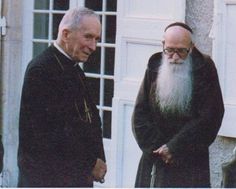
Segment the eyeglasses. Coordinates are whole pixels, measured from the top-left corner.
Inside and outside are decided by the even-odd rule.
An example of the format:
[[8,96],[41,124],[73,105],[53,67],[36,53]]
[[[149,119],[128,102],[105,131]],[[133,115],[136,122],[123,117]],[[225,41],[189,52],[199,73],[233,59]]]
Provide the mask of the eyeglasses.
[[187,56],[188,52],[189,54],[190,49],[184,48],[167,48],[163,49],[163,51],[166,55],[171,56],[175,55],[173,54],[176,53],[181,57],[183,57]]

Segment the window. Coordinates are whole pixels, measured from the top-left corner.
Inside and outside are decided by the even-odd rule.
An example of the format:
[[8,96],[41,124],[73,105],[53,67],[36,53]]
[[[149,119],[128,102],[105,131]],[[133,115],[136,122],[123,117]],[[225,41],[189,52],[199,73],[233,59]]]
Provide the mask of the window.
[[65,11],[69,8],[69,0],[59,0],[61,1],[55,0],[36,0],[34,1],[33,22],[33,41],[32,39],[33,45],[33,57],[41,53],[44,49],[50,45],[52,41],[56,39],[57,35],[58,27],[59,23],[63,16]]
[[[111,139],[111,127],[112,105],[112,101],[114,89],[114,74],[115,48],[116,26],[116,18],[117,0],[84,0],[84,6],[92,9],[100,15],[102,26],[102,33],[101,40],[98,44],[97,50],[92,54],[88,61],[81,66],[85,72],[90,89],[92,89],[91,94],[99,110],[102,122],[103,134],[103,138]],[[37,56],[55,40],[57,36],[58,28],[59,23],[65,12],[70,6],[70,0],[34,0],[33,21],[33,28],[32,51],[32,57]]]
[[92,93],[97,105],[99,109],[102,120],[103,128],[103,134],[104,138],[111,138],[111,124],[112,100],[114,89],[114,75],[115,47],[116,25],[116,0],[85,0],[85,6],[94,10],[99,14],[101,18],[102,28],[102,35],[100,43],[98,45],[97,51],[89,59],[89,63],[85,63],[83,68],[86,73],[86,75],[89,79],[90,88],[94,90]]

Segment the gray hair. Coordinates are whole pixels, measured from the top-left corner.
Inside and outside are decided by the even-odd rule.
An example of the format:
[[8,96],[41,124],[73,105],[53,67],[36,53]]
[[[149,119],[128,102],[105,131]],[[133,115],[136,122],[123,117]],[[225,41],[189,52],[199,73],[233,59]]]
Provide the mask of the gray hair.
[[96,17],[99,21],[100,19],[99,15],[94,12],[93,10],[83,7],[81,8],[76,8],[70,9],[66,12],[61,21],[59,27],[59,33],[64,29],[78,29],[80,25],[81,21],[84,17],[91,16]]

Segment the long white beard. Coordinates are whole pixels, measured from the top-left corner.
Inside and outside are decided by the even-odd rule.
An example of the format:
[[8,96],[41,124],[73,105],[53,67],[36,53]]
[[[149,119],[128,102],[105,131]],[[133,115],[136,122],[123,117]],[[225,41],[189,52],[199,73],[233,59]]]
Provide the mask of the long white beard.
[[192,60],[190,54],[184,61],[183,59],[183,63],[177,64],[172,64],[170,59],[169,61],[163,53],[163,56],[162,65],[160,66],[158,75],[156,83],[157,83],[156,92],[156,99],[159,105],[159,107],[162,113],[167,114],[172,113],[176,113],[181,115],[186,114],[189,109],[192,93],[192,73],[191,75],[192,66],[191,62]]

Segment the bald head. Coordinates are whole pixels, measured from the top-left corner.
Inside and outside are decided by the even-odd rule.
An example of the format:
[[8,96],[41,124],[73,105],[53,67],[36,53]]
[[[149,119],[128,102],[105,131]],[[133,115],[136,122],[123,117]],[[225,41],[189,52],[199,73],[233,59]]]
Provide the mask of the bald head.
[[173,26],[171,27],[170,27],[165,31],[164,38],[165,45],[171,46],[173,48],[190,48],[190,46],[192,42],[192,35],[190,31],[180,26]]
[[186,24],[182,22],[175,22],[170,24],[165,28],[165,32],[168,28],[175,26],[180,26],[184,28],[192,33],[193,33],[193,30]]
[[192,36],[192,30],[182,26],[183,25],[176,24],[178,25],[173,25],[174,24],[167,26],[167,28],[165,30],[163,44],[164,53],[171,62],[179,63],[183,62],[191,52],[193,47]]

